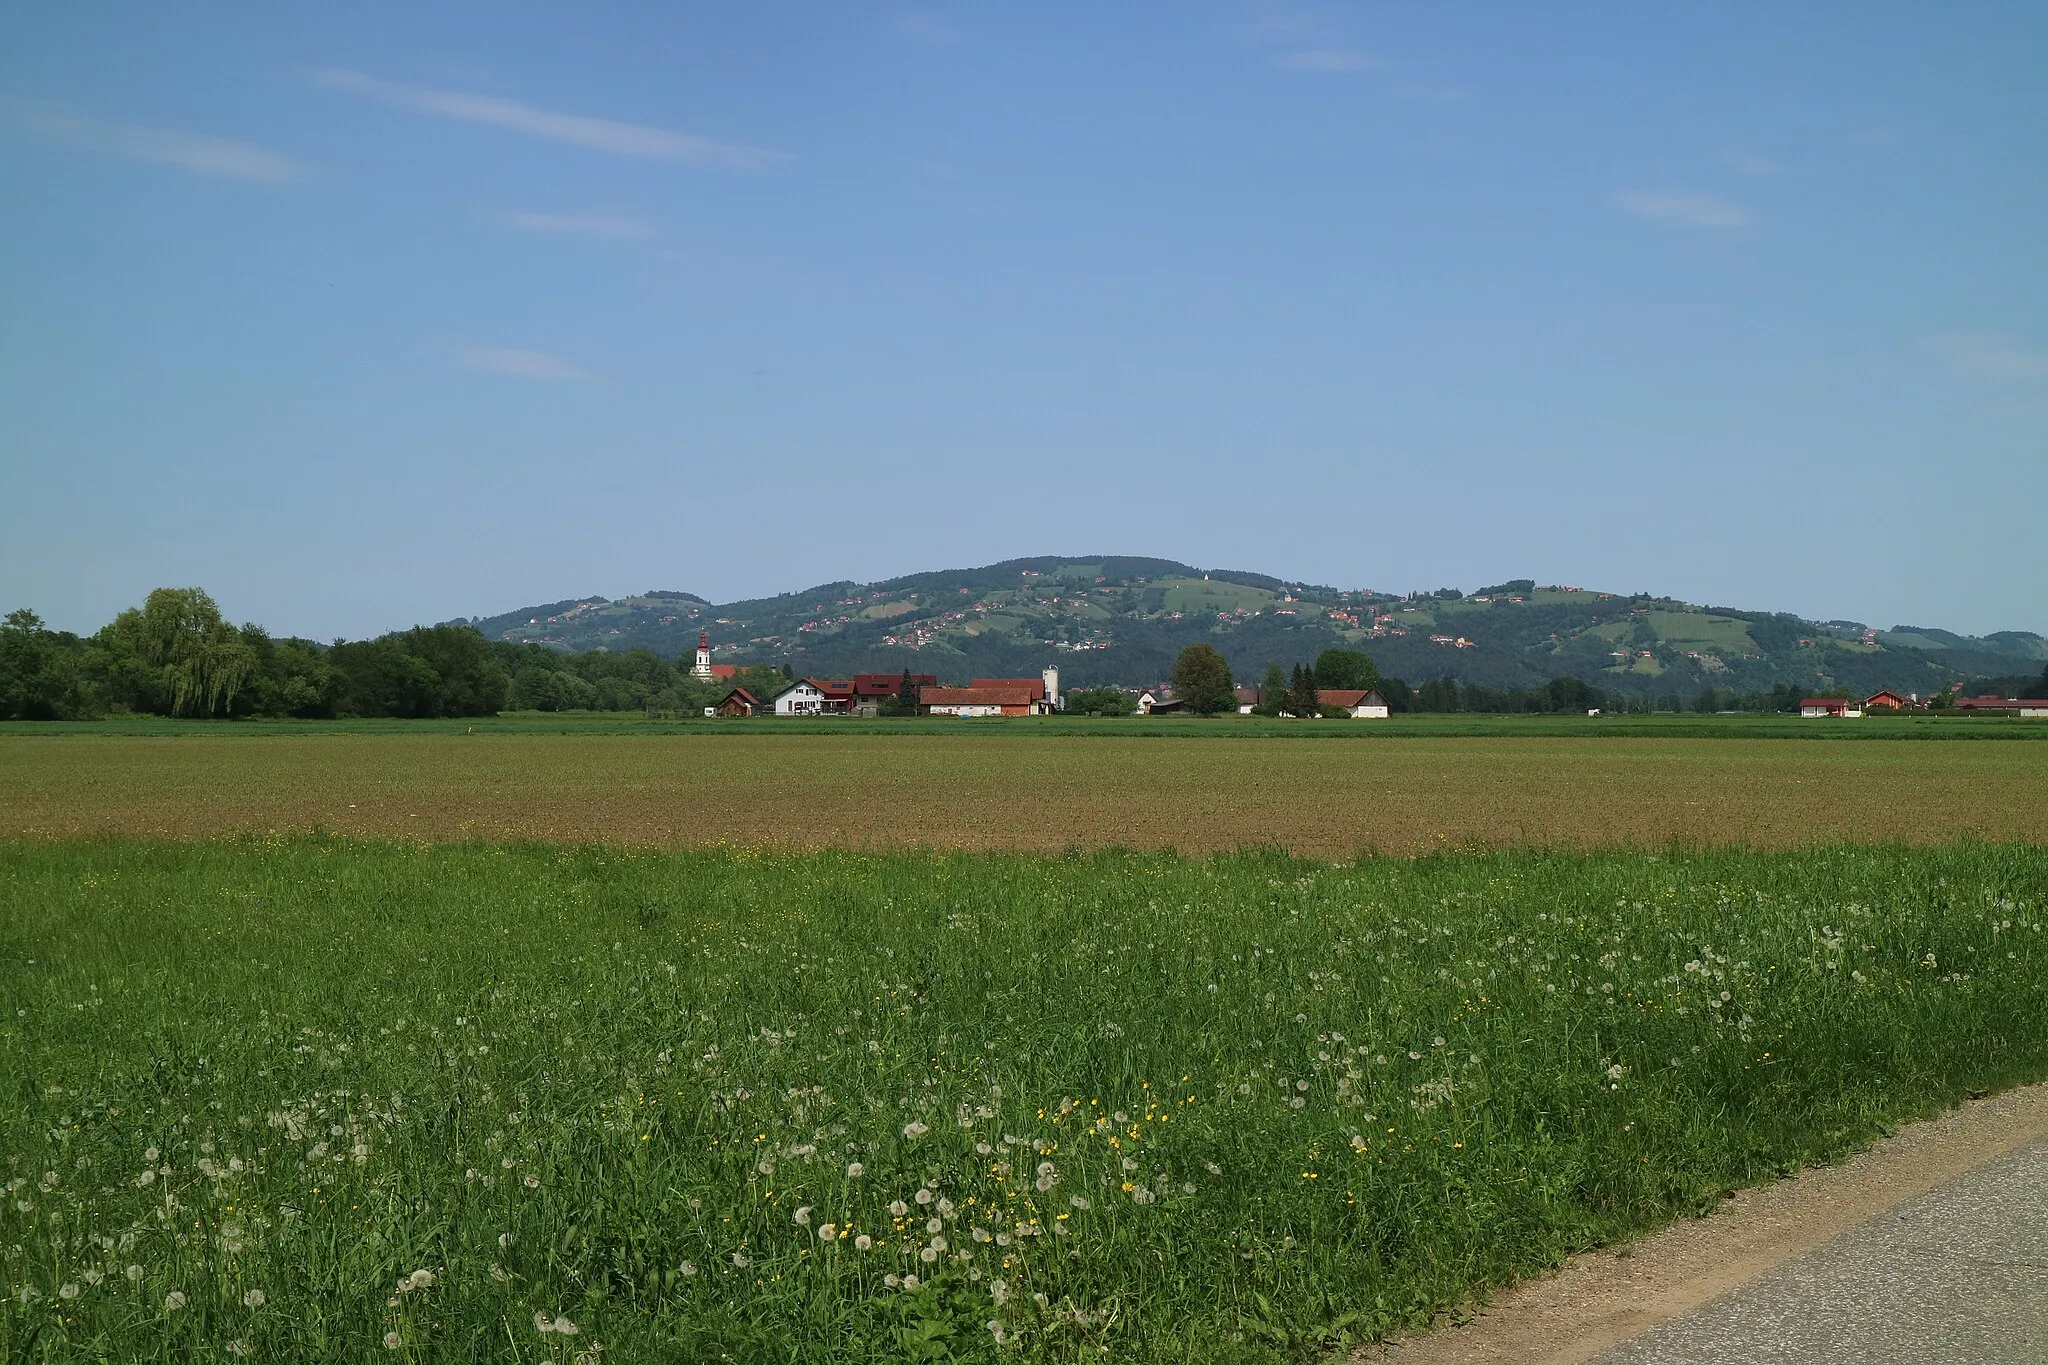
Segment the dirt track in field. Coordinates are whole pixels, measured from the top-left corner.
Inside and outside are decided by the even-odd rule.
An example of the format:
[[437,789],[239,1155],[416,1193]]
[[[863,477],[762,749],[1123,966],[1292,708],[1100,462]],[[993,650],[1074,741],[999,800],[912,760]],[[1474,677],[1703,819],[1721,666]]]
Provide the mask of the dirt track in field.
[[[1461,1325],[1448,1321],[1433,1332],[1355,1352],[1352,1365],[1576,1365],[1735,1290],[1769,1270],[1820,1248],[1844,1232],[2028,1143],[2048,1137],[2048,1085],[2032,1085],[1965,1105],[1934,1120],[1913,1124],[1838,1166],[1809,1169],[1789,1179],[1736,1192],[1709,1218],[1684,1221],[1626,1247],[1573,1256],[1558,1272],[1506,1290]],[[1943,1343],[1922,1341],[1914,1359],[1932,1359]],[[1965,1343],[1954,1342],[1955,1360],[1970,1358]]]
[[678,845],[713,843],[1044,850],[1111,845],[1202,851],[1271,844],[1322,857],[1478,845],[1661,846],[1674,841],[1786,848],[1832,841],[1991,839],[2048,840],[2048,746],[2015,741],[1936,743],[1713,739],[1410,738],[1395,742],[1218,741],[1209,739],[948,735],[760,735],[664,736],[240,734],[217,736],[0,736],[0,834],[74,835],[113,832],[187,836],[313,829],[434,839],[512,838]]

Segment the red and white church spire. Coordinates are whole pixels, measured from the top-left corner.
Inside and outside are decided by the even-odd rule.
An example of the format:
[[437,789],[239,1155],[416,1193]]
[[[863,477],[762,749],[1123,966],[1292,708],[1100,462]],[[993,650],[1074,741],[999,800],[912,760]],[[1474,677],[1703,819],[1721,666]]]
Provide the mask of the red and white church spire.
[[700,630],[700,634],[693,671],[693,676],[701,682],[710,682],[713,678],[711,662],[711,650],[708,638],[708,630]]

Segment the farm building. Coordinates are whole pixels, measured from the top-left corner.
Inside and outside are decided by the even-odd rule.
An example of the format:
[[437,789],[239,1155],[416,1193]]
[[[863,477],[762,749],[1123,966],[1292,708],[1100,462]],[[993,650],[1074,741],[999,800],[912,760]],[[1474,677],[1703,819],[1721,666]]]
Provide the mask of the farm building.
[[1173,714],[1185,711],[1185,703],[1171,695],[1170,689],[1144,689],[1136,699],[1136,712],[1142,715]]
[[1972,698],[1957,698],[1954,703],[1955,709],[1974,711],[2011,711],[2023,717],[2048,717],[2048,698],[2003,698],[1991,695],[1980,695]]
[[1031,690],[1021,686],[986,686],[976,685],[963,688],[925,687],[920,690],[919,705],[928,715],[964,717],[1022,716],[1033,714],[1041,699],[1035,698]]
[[1234,689],[1238,714],[1251,715],[1260,700],[1259,690],[1253,687],[1239,686]]
[[1860,718],[1863,714],[1860,706],[1846,698],[1821,697],[1817,698],[1802,698],[1800,705],[1800,716],[1810,718],[1835,717]]
[[1039,678],[975,678],[970,681],[970,688],[983,689],[1024,690],[1031,695],[1031,714],[1047,714],[1061,709],[1057,667],[1047,667]]
[[1916,709],[1919,705],[1917,699],[1901,695],[1887,688],[1866,699],[1863,706],[1866,711],[1880,709],[1899,711],[1909,709]]
[[714,709],[717,715],[728,717],[751,717],[761,705],[758,699],[744,687],[734,687]]
[[1316,694],[1319,707],[1341,709],[1353,718],[1387,718],[1391,712],[1385,698],[1375,690],[1319,689]]

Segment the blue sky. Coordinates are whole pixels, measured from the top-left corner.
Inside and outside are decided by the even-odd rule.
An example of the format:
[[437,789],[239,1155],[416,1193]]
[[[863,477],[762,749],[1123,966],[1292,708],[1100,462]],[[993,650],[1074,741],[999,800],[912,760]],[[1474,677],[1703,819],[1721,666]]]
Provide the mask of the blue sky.
[[2048,8],[2037,4],[1297,5],[1201,1],[1158,5],[9,5],[0,27],[0,601],[84,631],[160,584],[205,585],[233,618],[318,637],[349,636],[579,594],[682,588],[717,600],[1037,553],[1148,553],[1332,584],[1406,590],[1522,577],[1873,622],[2048,631],[2048,80]]

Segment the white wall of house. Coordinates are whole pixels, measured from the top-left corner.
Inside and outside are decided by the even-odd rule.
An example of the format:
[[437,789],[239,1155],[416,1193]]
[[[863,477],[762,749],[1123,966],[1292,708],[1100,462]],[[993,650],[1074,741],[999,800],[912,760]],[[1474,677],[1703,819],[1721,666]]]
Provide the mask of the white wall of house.
[[1003,714],[1001,705],[980,704],[965,704],[961,705],[934,705],[929,708],[929,713],[933,715],[948,715],[962,717],[978,717],[999,716]]
[[778,695],[774,700],[775,715],[781,716],[822,714],[824,699],[821,691],[807,683],[800,683]]

